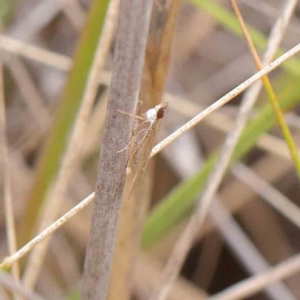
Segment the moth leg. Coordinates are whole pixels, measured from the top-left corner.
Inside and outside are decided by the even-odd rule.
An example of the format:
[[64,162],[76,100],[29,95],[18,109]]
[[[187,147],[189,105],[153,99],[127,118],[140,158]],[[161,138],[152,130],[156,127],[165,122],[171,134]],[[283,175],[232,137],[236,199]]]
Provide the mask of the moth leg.
[[144,118],[139,116],[128,113],[120,110],[116,110],[120,113],[139,120],[144,120]]
[[132,142],[132,140],[122,149],[117,151],[116,153],[120,153],[124,151],[129,148]]

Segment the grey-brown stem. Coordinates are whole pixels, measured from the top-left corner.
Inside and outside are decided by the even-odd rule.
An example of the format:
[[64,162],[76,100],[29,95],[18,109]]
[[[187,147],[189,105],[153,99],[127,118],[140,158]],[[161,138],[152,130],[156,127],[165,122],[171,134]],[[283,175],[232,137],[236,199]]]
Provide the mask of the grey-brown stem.
[[108,105],[100,154],[97,183],[95,193],[95,203],[85,261],[82,288],[82,300],[105,300],[108,286],[114,244],[126,172],[126,168],[128,157],[128,150],[117,152],[129,143],[132,127],[132,118],[118,112],[118,110],[134,114],[138,95],[149,23],[150,12],[152,5],[152,1],[144,0],[121,0],[120,17],[117,35],[117,40],[114,58],[112,81],[109,93]]

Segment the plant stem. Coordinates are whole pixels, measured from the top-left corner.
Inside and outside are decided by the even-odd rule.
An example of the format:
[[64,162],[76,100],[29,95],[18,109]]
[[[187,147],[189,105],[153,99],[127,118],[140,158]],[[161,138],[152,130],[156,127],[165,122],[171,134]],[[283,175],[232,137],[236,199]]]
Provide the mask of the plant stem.
[[[123,111],[133,115],[135,111],[139,90],[150,17],[152,2],[145,0],[122,0],[120,8],[120,16],[115,53],[111,87],[110,87],[107,110],[100,153],[97,184],[95,194],[95,202],[88,245],[87,247],[83,278],[82,293],[82,300],[105,300],[106,298],[113,252],[124,185],[128,158],[128,150],[132,129],[132,118],[117,111]],[[126,149],[120,153],[119,149]]]

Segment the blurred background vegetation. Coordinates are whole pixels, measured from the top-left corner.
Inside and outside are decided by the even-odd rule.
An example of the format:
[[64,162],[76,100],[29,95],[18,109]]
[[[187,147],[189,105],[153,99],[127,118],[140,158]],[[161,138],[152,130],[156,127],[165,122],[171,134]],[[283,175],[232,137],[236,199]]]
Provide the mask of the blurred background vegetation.
[[[57,175],[83,95],[99,37],[104,27],[109,1],[103,0],[0,0],[0,15],[3,29],[0,38],[0,49],[3,66],[8,160],[2,155],[0,218],[0,258],[8,257],[7,216],[3,199],[7,190],[11,190],[18,248],[26,243],[42,228],[43,213],[47,215],[47,195]],[[210,216],[195,241],[168,299],[204,299],[289,258],[300,251],[299,233],[300,217],[299,179],[265,93],[262,91],[231,159],[231,164],[218,191],[219,198],[230,215],[226,223],[218,222]],[[167,78],[163,98],[171,104],[156,140],[162,140],[198,113],[255,73],[256,69],[229,1],[223,0],[191,0],[180,3],[172,45],[169,68],[166,63]],[[156,282],[187,219],[194,206],[216,161],[216,154],[224,142],[227,133],[234,127],[243,95],[240,95],[172,143],[157,156],[152,172],[152,188],[147,188],[151,202],[142,237],[142,249],[135,267],[136,271],[133,280],[133,298],[146,300]],[[47,299],[77,299],[90,223],[92,208],[91,204],[52,235],[48,250],[34,279],[23,283]],[[70,209],[94,190],[97,172],[97,165],[115,45],[115,30],[100,73],[97,96],[81,139],[76,166],[68,185],[65,198],[58,205],[54,220]],[[300,58],[294,57],[272,72],[270,78],[296,145],[300,143],[300,121],[297,107],[300,100]],[[238,4],[257,50],[262,54],[267,44],[270,31],[288,0],[239,0]],[[273,285],[243,299],[300,299],[299,274],[295,271],[293,275]],[[298,2],[283,38],[278,56],[294,46],[300,41],[300,3]],[[25,256],[19,265],[23,276],[35,268]],[[284,208],[274,208],[273,199],[284,199]],[[10,299],[6,290],[0,288],[0,299]],[[145,109],[157,104],[143,99],[146,103]],[[9,170],[10,187],[6,186],[7,170]],[[260,266],[255,270],[250,266],[256,264]]]

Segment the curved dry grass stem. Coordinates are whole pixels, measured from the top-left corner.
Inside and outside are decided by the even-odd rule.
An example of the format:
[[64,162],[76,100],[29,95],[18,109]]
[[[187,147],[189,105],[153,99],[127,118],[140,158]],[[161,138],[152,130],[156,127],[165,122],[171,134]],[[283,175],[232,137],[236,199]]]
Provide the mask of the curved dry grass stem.
[[[40,231],[48,226],[54,221],[57,216],[61,202],[66,196],[67,188],[70,180],[78,168],[81,151],[81,147],[82,141],[86,132],[87,122],[90,115],[97,92],[99,84],[98,79],[103,68],[111,45],[119,4],[119,0],[112,0],[109,5],[103,30],[99,39],[94,59],[83,95],[83,99],[79,109],[72,133],[61,163],[61,167],[58,173],[56,182],[52,191],[50,191],[45,203],[45,206],[42,211],[43,212],[39,219],[39,223],[38,230]],[[31,255],[23,277],[23,280],[27,286],[32,288],[36,281],[47,251],[49,239],[35,249]]]
[[[272,71],[286,60],[291,57],[300,52],[300,44],[299,44],[293,48],[289,51],[248,79],[241,84],[232,91],[221,98],[208,108],[206,109],[184,125],[164,140],[155,147],[153,149],[151,156],[155,155],[161,150],[168,145],[182,134],[187,131],[194,126],[204,118],[221,106],[231,100],[232,98],[240,93],[264,75]],[[44,230],[27,244],[19,250],[13,255],[7,258],[1,263],[0,267],[9,267],[18,260],[29,252],[34,247],[44,239],[50,235],[54,232],[61,226],[85,207],[94,199],[95,193],[92,193],[84,199],[77,205],[51,225]]]
[[[242,132],[245,126],[248,116],[261,88],[261,84],[257,83],[247,92],[241,106],[234,129],[229,133],[223,146],[219,157],[204,189],[201,197],[181,236],[175,245],[174,249],[169,258],[164,271],[162,274],[160,284],[149,299],[154,300],[163,300],[167,298],[168,293],[176,279],[192,243],[194,237],[202,226],[209,210],[214,196],[224,175],[235,147]],[[293,0],[288,2],[282,15],[276,23],[270,37],[269,46],[271,43],[272,47],[268,46],[263,64],[267,64],[275,54],[292,13],[295,6],[296,2]],[[168,139],[173,136],[176,137],[176,134],[180,134],[189,129],[188,123],[192,127],[206,115],[205,112],[210,113],[214,106],[219,108],[218,103],[226,104],[228,98],[236,95],[234,91],[240,88],[244,91],[243,84],[242,84],[212,105],[201,114],[197,116],[167,138]],[[153,150],[153,154],[156,150],[161,150],[158,144]],[[257,76],[261,71],[256,74]]]
[[[6,230],[8,242],[8,252],[10,255],[16,252],[17,248],[16,236],[16,232],[14,212],[12,198],[12,191],[11,178],[9,164],[8,148],[6,136],[6,124],[5,101],[4,91],[3,68],[2,61],[0,61],[0,143],[1,157],[2,161],[1,162],[3,174],[3,195],[5,215]],[[13,265],[12,272],[13,278],[18,282],[20,278],[20,273],[19,264]],[[19,299],[17,294],[15,292],[14,297],[15,300]]]
[[254,294],[258,292],[267,286],[271,284],[280,280],[283,280],[299,271],[300,269],[300,254],[288,259],[274,267],[270,268],[269,270],[262,273],[256,276],[250,278],[232,286],[224,291],[217,294],[211,297],[206,298],[206,300],[236,300],[243,299]]

